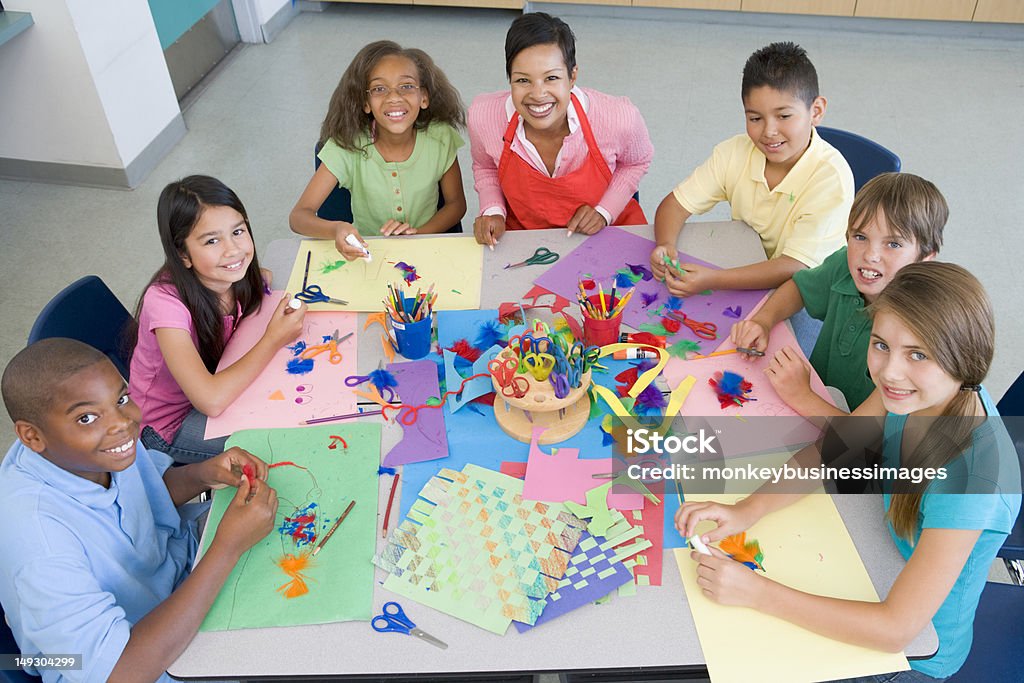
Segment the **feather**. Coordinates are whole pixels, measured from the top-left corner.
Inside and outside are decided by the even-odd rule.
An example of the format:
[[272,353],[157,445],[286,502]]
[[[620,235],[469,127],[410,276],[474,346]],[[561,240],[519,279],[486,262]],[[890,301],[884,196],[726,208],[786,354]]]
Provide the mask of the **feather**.
[[482,351],[489,349],[496,344],[506,346],[505,340],[506,330],[497,320],[488,320],[480,323],[477,330],[477,334],[473,343],[474,347]]
[[714,389],[722,409],[736,405],[741,405],[754,399],[748,396],[752,389],[752,384],[737,373],[730,371],[716,372],[714,376],[708,380],[708,384]]
[[590,291],[596,288],[596,284],[594,280],[588,277],[580,281],[585,291]]
[[403,273],[403,279],[408,286],[420,278],[416,271],[416,267],[401,261],[396,263],[394,267]]
[[622,289],[627,289],[635,285],[636,280],[634,280],[632,274],[620,273],[617,274],[615,281],[615,287]]
[[303,572],[312,562],[310,553],[300,553],[298,554],[286,554],[275,562],[291,580],[279,587],[277,591],[282,592],[286,598],[291,599],[305,594],[309,592]]
[[375,369],[368,374],[369,382],[381,392],[386,388],[391,387],[391,388],[398,387],[398,383],[393,374],[384,369]]
[[636,264],[627,264],[632,273],[641,277],[643,281],[650,281],[653,277],[653,272],[644,265]]
[[641,392],[636,398],[636,404],[638,412],[641,406],[648,410],[645,412],[658,412],[667,406],[667,401],[659,388],[652,383]]
[[290,374],[295,375],[303,375],[312,371],[314,366],[314,359],[303,359],[296,357],[289,360],[286,367],[286,371]]
[[681,322],[677,320],[665,317],[661,321],[661,325],[668,333],[673,334],[677,333],[681,328]]
[[482,354],[482,350],[474,347],[464,338],[456,340],[451,346],[445,348],[461,358],[466,360],[471,364],[477,360]]
[[658,322],[659,323],[642,323],[638,328],[643,331],[662,338],[669,336],[669,334],[662,323]]
[[698,342],[684,339],[669,346],[667,350],[671,356],[679,358],[685,358],[687,353],[692,352],[699,352],[701,348]]
[[724,316],[736,319],[740,319],[742,315],[742,306],[737,305],[733,307],[726,307],[723,311]]
[[763,554],[757,540],[746,541],[745,532],[739,533],[722,539],[718,548],[736,561],[744,564],[753,570],[765,571],[763,564]]
[[649,307],[657,301],[660,296],[658,292],[649,293],[643,292],[641,293],[642,307],[645,308]]
[[665,305],[669,310],[677,311],[681,309],[685,300],[681,298],[673,296],[668,299]]
[[629,335],[628,340],[630,343],[643,344],[660,348],[665,348],[666,344],[666,340],[664,337],[658,336],[649,332],[637,332]]
[[394,476],[398,470],[392,467],[386,467],[381,464],[378,468],[378,477],[386,474]]

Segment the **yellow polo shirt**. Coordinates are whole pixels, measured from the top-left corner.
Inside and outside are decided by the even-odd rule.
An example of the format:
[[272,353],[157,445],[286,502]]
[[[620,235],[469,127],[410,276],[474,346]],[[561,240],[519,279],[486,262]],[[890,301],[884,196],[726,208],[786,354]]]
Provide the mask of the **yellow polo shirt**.
[[717,145],[708,159],[674,190],[674,196],[683,208],[695,215],[704,214],[721,201],[729,201],[733,220],[742,220],[759,233],[768,259],[786,255],[810,267],[820,265],[827,256],[844,246],[848,217],[854,195],[854,180],[849,166],[839,151],[813,132],[809,147],[790,171],[774,189],[769,191],[764,173],[766,158],[746,134],[738,135]]

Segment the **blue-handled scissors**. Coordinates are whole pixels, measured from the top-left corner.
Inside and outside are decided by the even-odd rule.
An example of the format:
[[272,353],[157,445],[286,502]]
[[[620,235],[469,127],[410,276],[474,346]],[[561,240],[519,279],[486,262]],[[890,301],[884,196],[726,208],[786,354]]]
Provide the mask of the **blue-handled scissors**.
[[448,645],[444,642],[428,634],[418,627],[407,617],[402,608],[397,602],[389,601],[383,605],[381,614],[374,617],[371,621],[372,628],[378,632],[396,632],[414,636],[442,649],[447,649]]
[[545,247],[538,247],[531,257],[521,262],[513,264],[506,264],[503,269],[512,269],[527,265],[545,265],[552,264],[560,258],[559,254],[551,251]]
[[597,363],[600,357],[600,348],[596,346],[586,346],[579,342],[574,342],[566,355],[567,355],[567,361],[578,369],[582,373]]
[[340,305],[348,305],[347,301],[337,299],[330,297],[324,293],[319,285],[315,284],[311,284],[306,286],[303,290],[295,294],[295,298],[308,304],[317,303],[330,303]]

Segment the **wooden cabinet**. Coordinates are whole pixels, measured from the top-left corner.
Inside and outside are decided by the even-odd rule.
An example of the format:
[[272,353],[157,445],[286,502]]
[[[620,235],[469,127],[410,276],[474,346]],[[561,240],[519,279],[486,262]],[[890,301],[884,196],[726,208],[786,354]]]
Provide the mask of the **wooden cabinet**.
[[633,0],[633,6],[644,7],[660,7],[685,9],[718,10],[741,11],[741,0]]
[[863,17],[907,19],[920,19],[966,21],[972,21],[977,0],[857,0],[855,16]]
[[974,22],[997,22],[1024,23],[1024,3],[1020,0],[978,0],[973,18]]
[[857,0],[742,0],[742,10],[752,12],[764,12],[796,14],[847,16],[853,15]]

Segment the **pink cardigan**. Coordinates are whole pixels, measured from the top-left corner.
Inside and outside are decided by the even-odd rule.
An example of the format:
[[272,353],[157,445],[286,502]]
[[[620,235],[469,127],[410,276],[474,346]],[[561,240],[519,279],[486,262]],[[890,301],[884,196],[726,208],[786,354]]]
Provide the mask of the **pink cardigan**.
[[[581,88],[590,100],[586,112],[597,143],[612,173],[612,179],[599,204],[613,216],[618,216],[637,189],[651,162],[653,151],[646,126],[637,108],[625,97],[615,97],[593,90]],[[492,206],[507,207],[498,180],[498,166],[503,148],[502,137],[509,123],[505,104],[509,94],[508,90],[480,95],[474,99],[468,110],[468,126],[473,164],[474,185],[479,197],[480,212]],[[578,130],[564,139],[557,176],[565,175],[579,168],[588,154],[582,130]]]

